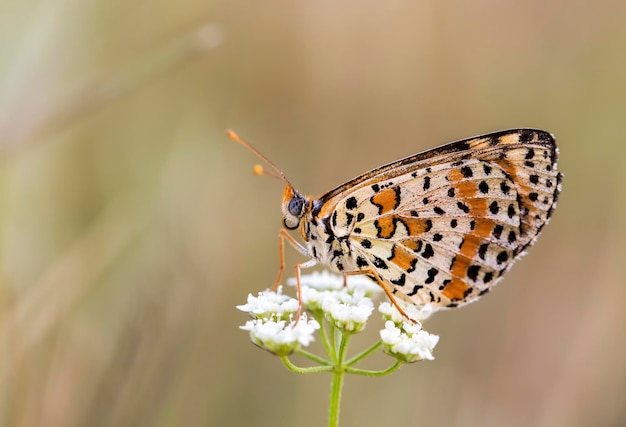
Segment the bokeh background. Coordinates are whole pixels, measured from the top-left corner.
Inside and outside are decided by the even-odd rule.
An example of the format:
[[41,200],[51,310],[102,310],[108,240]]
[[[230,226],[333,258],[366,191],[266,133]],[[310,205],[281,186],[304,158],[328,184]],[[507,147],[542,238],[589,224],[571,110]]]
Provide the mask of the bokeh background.
[[[626,151],[626,2],[605,0],[487,1],[246,1],[3,0],[0,4],[0,426],[323,426],[326,421],[329,375],[298,376],[287,371],[276,358],[254,347],[239,327],[247,318],[234,307],[273,282],[278,267],[277,240],[281,183],[250,174],[255,157],[225,137],[226,128],[233,128],[281,167],[299,189],[316,196],[375,166],[457,139],[510,127],[541,127],[557,135],[565,180],[559,207],[539,241],[493,293],[474,305],[434,316],[425,327],[442,337],[433,361],[406,366],[387,378],[347,378],[341,416],[344,426],[417,425],[454,426],[617,426],[626,424],[626,250],[626,177],[624,162]],[[368,331],[355,340],[354,351],[372,343],[381,324],[374,318]],[[390,359],[376,355],[365,367],[387,367]],[[288,250],[288,265],[303,259]]]

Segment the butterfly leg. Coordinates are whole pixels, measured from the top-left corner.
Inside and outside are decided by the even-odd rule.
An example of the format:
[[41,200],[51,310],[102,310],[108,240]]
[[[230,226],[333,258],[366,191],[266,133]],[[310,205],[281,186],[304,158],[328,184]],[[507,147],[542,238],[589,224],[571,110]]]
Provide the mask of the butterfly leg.
[[367,269],[363,270],[350,272],[345,273],[344,278],[345,280],[346,275],[357,275],[364,274],[374,278],[385,293],[391,302],[403,317],[414,323],[418,323],[416,320],[411,318],[398,303],[396,298],[379,276],[373,269]]
[[[284,255],[284,242],[285,238],[298,252],[310,258],[311,258],[309,252],[300,244],[284,229],[280,229],[279,234],[279,270],[278,275],[273,286],[270,288],[272,291],[276,291],[281,282],[285,266]],[[298,280],[298,287],[299,285],[299,278]]]
[[298,306],[298,310],[296,313],[296,320],[295,324],[297,324],[300,318],[302,311],[303,304],[301,288],[301,268],[308,268],[313,266],[317,264],[317,260],[311,259],[306,262],[295,265],[296,278],[297,290]]
[[284,255],[284,241],[286,240],[300,253],[310,258],[309,260],[303,263],[296,264],[295,267],[297,288],[298,306],[298,310],[296,313],[296,325],[299,320],[302,312],[303,302],[301,292],[301,268],[307,268],[316,264],[317,260],[311,257],[307,249],[299,243],[284,229],[280,229],[279,234],[279,262],[280,262],[278,275],[274,284],[271,288],[272,291],[276,291],[281,282],[285,266]]

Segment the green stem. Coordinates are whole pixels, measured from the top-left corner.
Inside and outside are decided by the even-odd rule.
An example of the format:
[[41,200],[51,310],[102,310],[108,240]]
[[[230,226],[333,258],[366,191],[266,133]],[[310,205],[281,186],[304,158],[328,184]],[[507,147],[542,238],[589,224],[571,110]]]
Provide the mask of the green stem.
[[329,334],[326,328],[326,322],[324,322],[324,318],[323,314],[321,315],[315,315],[315,319],[317,320],[320,325],[320,335],[323,346],[326,353],[331,359],[331,360],[335,362],[336,356],[334,344],[334,330],[331,336],[332,338],[332,343],[329,338]]
[[333,372],[330,392],[329,413],[328,427],[338,427],[342,386],[347,367],[345,363],[345,358],[351,335],[347,333],[341,333],[338,347],[335,354],[337,355]]
[[339,369],[335,369],[332,374],[332,378],[330,394],[329,412],[328,427],[338,427],[339,423],[340,401],[343,382],[345,372]]
[[346,354],[349,342],[350,342],[351,335],[347,333],[341,333],[341,336],[339,345],[337,365],[343,370],[346,364],[345,361]]
[[333,366],[326,366],[304,367],[299,367],[295,365],[289,360],[287,356],[280,356],[281,360],[288,369],[293,372],[301,374],[306,374],[324,372],[329,372],[333,371]]
[[328,353],[332,361],[336,364],[338,364],[337,341],[337,331],[334,324],[332,322],[328,322],[329,326],[329,331],[327,336],[328,338],[330,352]]
[[397,360],[396,363],[390,367],[384,370],[378,371],[361,369],[349,367],[346,367],[345,370],[346,373],[361,375],[366,376],[383,376],[391,373],[398,369],[403,363]]
[[347,361],[346,364],[347,366],[351,366],[355,364],[359,361],[367,356],[376,350],[383,344],[380,340],[373,345],[359,354]]
[[332,364],[331,362],[321,357],[302,349],[296,349],[295,353],[321,365],[328,366]]

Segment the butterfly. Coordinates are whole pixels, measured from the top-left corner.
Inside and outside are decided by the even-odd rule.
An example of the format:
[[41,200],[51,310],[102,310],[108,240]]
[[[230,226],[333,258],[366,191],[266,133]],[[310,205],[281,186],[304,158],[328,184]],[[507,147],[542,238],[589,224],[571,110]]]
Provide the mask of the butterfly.
[[[430,303],[434,309],[458,307],[474,301],[489,291],[534,242],[552,215],[561,189],[562,174],[557,171],[558,148],[552,134],[538,129],[511,129],[460,140],[378,167],[355,178],[317,198],[308,197],[295,190],[280,169],[232,131],[227,132],[230,138],[243,145],[268,164],[274,172],[256,166],[257,173],[267,173],[286,183],[282,198],[283,227],[279,233],[280,268],[275,287],[280,283],[284,267],[284,240],[309,259],[295,266],[299,294],[301,269],[321,264],[344,276],[364,274],[376,281],[399,311],[408,318],[397,299],[421,306]],[[287,232],[298,229],[304,244],[300,243]]]

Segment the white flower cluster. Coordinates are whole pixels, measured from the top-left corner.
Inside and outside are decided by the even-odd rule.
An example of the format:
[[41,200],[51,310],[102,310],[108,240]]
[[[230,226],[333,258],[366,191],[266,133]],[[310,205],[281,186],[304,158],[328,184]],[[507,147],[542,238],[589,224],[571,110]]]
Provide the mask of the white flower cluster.
[[422,360],[434,360],[432,352],[439,340],[438,336],[429,333],[422,329],[421,321],[425,319],[433,312],[429,305],[419,308],[411,305],[403,304],[402,308],[410,318],[418,322],[415,323],[403,317],[397,309],[386,301],[379,306],[379,310],[385,320],[385,329],[380,331],[380,335],[384,352],[397,359],[405,363],[410,363]]
[[249,332],[252,342],[265,349],[280,356],[288,355],[300,346],[307,346],[313,341],[315,331],[321,327],[315,319],[308,320],[306,314],[302,314],[297,322],[293,322],[293,315],[298,311],[298,300],[282,294],[282,289],[278,288],[277,292],[268,291],[260,292],[258,296],[249,295],[247,304],[238,306],[239,310],[250,313],[254,318],[240,328]]
[[[382,289],[375,282],[363,275],[358,275],[348,276],[344,284],[344,276],[336,275],[325,270],[321,272],[315,271],[310,274],[301,276],[301,286],[311,288],[321,291],[327,290],[330,291],[335,291],[343,289],[345,284],[347,289],[351,292],[357,289],[361,289],[366,297],[372,297],[382,292]],[[295,277],[288,278],[288,285],[295,286],[297,282]]]
[[276,292],[272,291],[264,291],[259,293],[256,297],[251,294],[248,295],[247,304],[236,306],[240,310],[249,313],[256,318],[264,318],[275,317],[279,319],[288,320],[298,309],[298,300],[282,294],[282,287],[279,287]]
[[[351,333],[356,333],[363,330],[369,317],[373,311],[374,307],[371,297],[382,291],[379,286],[364,276],[349,276],[346,281],[346,286],[344,286],[344,277],[324,271],[301,276],[302,296],[304,306],[316,314],[321,314],[331,323],[340,330]],[[296,282],[296,278],[289,278],[288,284],[294,286]]]
[[355,292],[351,294],[346,290],[341,291],[335,291],[334,294],[326,295],[322,302],[322,309],[326,319],[339,329],[351,333],[357,333],[363,330],[369,317],[373,311],[374,305],[371,299],[364,296],[363,292]]
[[320,328],[319,323],[313,319],[307,320],[306,314],[303,314],[297,323],[284,320],[278,320],[274,317],[253,319],[248,321],[241,329],[249,331],[252,342],[260,347],[280,356],[285,356],[290,354],[300,346],[307,346],[314,340],[313,336],[316,330]]
[[[324,318],[338,329],[346,333],[357,333],[363,330],[374,308],[372,297],[382,291],[379,286],[364,276],[349,276],[344,287],[344,277],[325,272],[301,276],[301,294],[304,307],[312,312],[317,319]],[[278,355],[288,355],[300,346],[307,346],[314,340],[313,335],[320,327],[319,323],[303,314],[297,322],[293,322],[293,316],[299,309],[297,300],[283,294],[280,286],[276,292],[270,291],[261,292],[258,296],[249,295],[247,304],[238,306],[240,310],[250,313],[253,318],[240,328],[249,331],[251,339],[255,344]],[[421,322],[430,316],[433,311],[430,305],[420,307],[410,304],[405,304],[400,301],[402,308],[412,321],[407,319],[389,302],[380,303],[379,310],[385,321],[385,328],[380,333],[383,349],[386,353],[405,363],[434,359],[432,352],[440,337],[430,334],[422,329]],[[287,284],[296,285],[296,278],[290,278]]]

